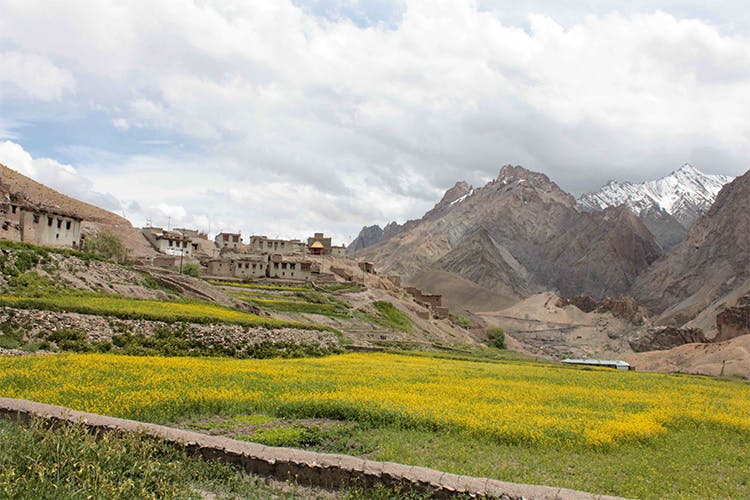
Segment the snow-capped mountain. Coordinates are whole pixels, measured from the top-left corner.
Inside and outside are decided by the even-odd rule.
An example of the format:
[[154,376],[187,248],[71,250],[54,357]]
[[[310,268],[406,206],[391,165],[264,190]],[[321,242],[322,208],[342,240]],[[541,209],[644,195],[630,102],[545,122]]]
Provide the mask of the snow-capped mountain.
[[626,205],[639,216],[644,216],[648,213],[659,213],[663,211],[672,216],[685,228],[689,228],[695,219],[711,206],[722,187],[734,179],[729,176],[704,174],[689,164],[685,164],[679,169],[660,179],[638,183],[610,181],[597,192],[585,194],[578,199],[579,206],[586,210],[598,211],[613,206]]

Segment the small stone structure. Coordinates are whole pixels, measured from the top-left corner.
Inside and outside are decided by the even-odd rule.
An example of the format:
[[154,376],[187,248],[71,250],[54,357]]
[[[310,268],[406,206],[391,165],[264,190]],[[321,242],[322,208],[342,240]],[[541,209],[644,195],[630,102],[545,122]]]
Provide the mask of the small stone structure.
[[418,466],[405,465],[389,462],[378,462],[347,455],[320,453],[297,449],[273,447],[153,424],[77,411],[68,408],[18,399],[0,398],[0,416],[25,421],[35,417],[46,420],[51,426],[63,422],[86,426],[91,432],[121,432],[136,433],[159,439],[209,460],[216,460],[231,464],[257,475],[274,477],[285,481],[292,477],[300,484],[331,488],[356,485],[363,487],[382,485],[431,492],[433,498],[449,498],[458,496],[487,497],[509,500],[535,499],[542,500],[625,500],[614,497],[561,488],[519,484],[490,479],[458,475]]
[[412,295],[417,303],[430,310],[435,318],[442,319],[449,317],[449,310],[442,305],[442,295],[436,294],[428,294],[415,287],[406,287],[405,289],[408,294]]

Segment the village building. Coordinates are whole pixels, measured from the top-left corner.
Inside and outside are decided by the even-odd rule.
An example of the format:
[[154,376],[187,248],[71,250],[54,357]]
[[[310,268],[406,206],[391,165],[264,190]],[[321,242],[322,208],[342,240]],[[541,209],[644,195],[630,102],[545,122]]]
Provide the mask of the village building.
[[190,241],[190,238],[177,231],[169,231],[162,228],[154,227],[148,227],[141,230],[144,236],[159,253],[173,256],[192,257],[193,253],[197,246]]
[[309,251],[310,255],[325,255],[325,248],[323,244],[319,241],[314,241],[309,247]]
[[319,266],[311,261],[291,256],[287,256],[279,254],[270,256],[268,268],[267,277],[281,279],[308,280],[312,278],[313,274],[321,272]]
[[214,240],[217,247],[221,250],[226,248],[237,251],[242,251],[242,239],[240,233],[226,233],[222,232],[217,234]]
[[332,239],[329,237],[325,237],[323,233],[314,233],[313,237],[308,238],[307,242],[308,248],[312,250],[313,246],[317,243],[316,248],[320,248],[322,246],[323,249],[319,251],[321,253],[316,253],[316,255],[329,255],[331,252],[331,246]]
[[266,276],[268,265],[268,256],[264,255],[236,254],[225,254],[223,257],[210,259],[206,262],[208,275],[215,276],[230,277],[244,279],[262,278]]
[[0,237],[11,240],[31,243],[39,245],[58,247],[81,248],[81,226],[82,218],[72,213],[66,212],[56,208],[33,204],[14,195],[7,194],[3,198],[0,208]]
[[248,246],[248,251],[255,253],[269,253],[286,255],[293,254],[301,254],[305,252],[305,245],[302,241],[295,239],[291,240],[275,239],[271,239],[265,236],[253,235],[250,239]]
[[340,246],[336,246],[332,245],[331,248],[331,255],[335,257],[343,258],[346,257],[346,246],[342,245]]

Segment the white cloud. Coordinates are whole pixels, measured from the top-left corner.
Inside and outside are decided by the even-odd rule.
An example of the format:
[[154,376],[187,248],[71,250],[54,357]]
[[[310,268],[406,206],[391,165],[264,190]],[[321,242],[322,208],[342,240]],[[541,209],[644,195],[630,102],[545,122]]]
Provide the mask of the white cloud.
[[69,72],[53,64],[48,58],[37,55],[14,51],[0,53],[0,90],[4,87],[12,92],[31,98],[46,101],[58,100],[65,94],[71,92],[75,89],[75,80]]
[[347,236],[361,225],[418,215],[438,199],[441,191],[463,177],[475,184],[494,175],[501,164],[512,162],[547,172],[567,190],[591,189],[611,176],[635,180],[661,174],[689,160],[706,170],[736,174],[745,169],[750,147],[750,44],[747,37],[710,20],[684,18],[704,12],[699,6],[680,10],[669,2],[658,3],[669,12],[654,12],[653,2],[639,2],[635,11],[624,1],[597,7],[593,16],[577,2],[535,2],[535,13],[495,2],[405,0],[397,24],[361,26],[338,14],[346,9],[331,8],[327,18],[319,18],[287,1],[252,3],[240,1],[70,1],[60,4],[30,0],[19,2],[0,1],[0,43],[20,54],[36,54],[58,71],[33,91],[38,98],[73,94],[80,107],[111,114],[109,120],[118,131],[162,131],[187,138],[192,153],[175,156],[172,141],[141,140],[158,151],[110,162],[76,164],[98,189],[139,205],[134,217],[162,217],[161,204],[185,209],[172,215],[185,223],[202,221],[245,230],[293,235],[316,226]]
[[91,180],[79,174],[73,166],[61,163],[55,160],[47,158],[35,158],[18,144],[11,141],[0,141],[0,163],[41,183],[64,194],[78,199],[110,210],[119,211],[120,203],[115,197],[108,193],[104,193],[94,190]]

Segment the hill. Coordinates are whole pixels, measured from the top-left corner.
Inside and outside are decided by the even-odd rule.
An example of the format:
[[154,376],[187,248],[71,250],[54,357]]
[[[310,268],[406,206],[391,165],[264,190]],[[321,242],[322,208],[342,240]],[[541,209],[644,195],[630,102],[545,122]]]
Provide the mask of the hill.
[[140,231],[134,228],[128,220],[118,215],[106,210],[65,195],[42,184],[0,163],[0,189],[9,193],[19,193],[26,199],[35,204],[51,207],[66,212],[74,214],[83,219],[81,232],[87,235],[106,230],[115,234],[123,243],[128,250],[131,257],[137,257],[152,256],[156,253]]

